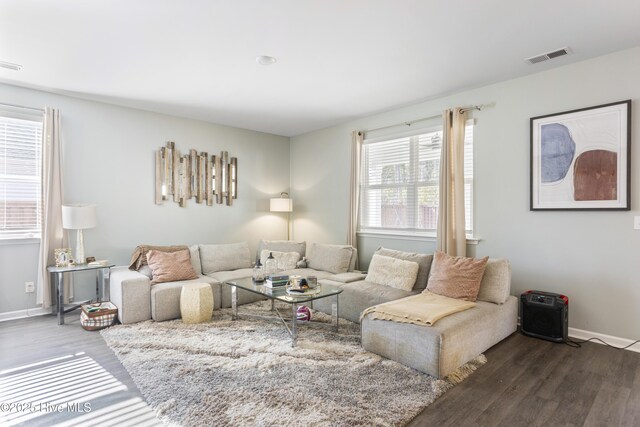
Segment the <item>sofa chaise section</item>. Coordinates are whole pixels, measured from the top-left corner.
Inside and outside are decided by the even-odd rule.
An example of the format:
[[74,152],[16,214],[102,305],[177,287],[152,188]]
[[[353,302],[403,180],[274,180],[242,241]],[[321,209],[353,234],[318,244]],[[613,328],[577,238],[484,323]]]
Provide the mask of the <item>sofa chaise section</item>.
[[366,350],[439,378],[446,376],[516,331],[517,327],[518,303],[517,298],[509,295],[511,271],[508,261],[501,259],[490,259],[484,273],[475,307],[446,317],[429,326],[372,319],[372,313],[365,314],[361,320],[362,347]]

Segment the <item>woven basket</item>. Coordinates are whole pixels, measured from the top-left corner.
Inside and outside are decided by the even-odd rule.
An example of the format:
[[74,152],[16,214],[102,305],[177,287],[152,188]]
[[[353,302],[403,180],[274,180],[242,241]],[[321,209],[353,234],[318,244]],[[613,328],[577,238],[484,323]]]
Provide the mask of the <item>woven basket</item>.
[[92,331],[103,329],[116,323],[118,308],[110,302],[103,302],[101,303],[83,305],[80,320],[81,325],[85,330]]

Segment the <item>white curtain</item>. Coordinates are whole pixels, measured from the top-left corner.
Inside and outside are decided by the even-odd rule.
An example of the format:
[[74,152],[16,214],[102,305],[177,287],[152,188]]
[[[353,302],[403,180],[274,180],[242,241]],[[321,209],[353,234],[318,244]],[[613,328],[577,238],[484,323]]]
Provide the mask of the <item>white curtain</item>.
[[[41,190],[42,200],[42,230],[40,248],[37,293],[37,303],[46,308],[51,306],[52,300],[50,281],[50,276],[47,271],[47,266],[55,264],[54,253],[55,248],[68,248],[68,240],[66,231],[62,227],[62,202],[63,198],[62,177],[62,146],[60,138],[60,115],[58,110],[47,107],[45,111],[43,132]],[[70,289],[65,289],[65,298],[67,303],[70,293]]]
[[[357,249],[357,232],[359,211],[360,193],[360,179],[361,157],[361,153],[364,137],[364,133],[360,131],[352,131],[352,138],[351,162],[350,183],[349,213],[348,224],[348,228],[347,243]],[[357,259],[356,261],[356,269],[358,266]]]
[[453,256],[466,256],[465,208],[464,195],[464,149],[465,115],[460,108],[443,111],[443,137],[440,166],[439,206],[437,236],[437,249]]

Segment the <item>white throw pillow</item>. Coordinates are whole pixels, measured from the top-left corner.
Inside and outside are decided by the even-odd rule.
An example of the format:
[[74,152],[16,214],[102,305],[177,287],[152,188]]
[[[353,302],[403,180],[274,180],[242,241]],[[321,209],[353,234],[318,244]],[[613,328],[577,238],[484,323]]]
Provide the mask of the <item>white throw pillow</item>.
[[407,291],[412,291],[414,285],[417,277],[419,266],[416,262],[402,260],[386,256],[374,254],[370,263],[368,273],[365,280],[370,282],[395,288]]
[[260,261],[264,267],[266,265],[266,261],[271,252],[277,263],[277,268],[282,271],[287,270],[295,269],[297,261],[300,259],[300,254],[297,252],[286,252],[272,251],[265,249],[263,249],[260,254]]

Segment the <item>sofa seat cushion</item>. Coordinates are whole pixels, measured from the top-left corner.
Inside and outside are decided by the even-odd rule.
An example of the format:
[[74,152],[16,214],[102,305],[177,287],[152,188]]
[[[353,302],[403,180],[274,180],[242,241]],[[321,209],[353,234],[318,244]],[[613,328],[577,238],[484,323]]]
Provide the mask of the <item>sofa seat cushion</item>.
[[243,268],[235,270],[227,271],[221,271],[213,273],[207,274],[207,276],[216,280],[221,284],[227,281],[239,279],[248,277],[252,277],[253,273],[253,268]]
[[151,316],[154,321],[161,321],[175,319],[180,317],[180,298],[182,286],[189,283],[199,283],[203,282],[211,285],[214,298],[214,309],[221,308],[221,297],[220,284],[216,279],[205,276],[200,276],[196,279],[183,281],[170,282],[162,283],[152,286],[150,298],[151,300]]
[[[339,317],[343,318],[356,323],[360,322],[360,315],[365,309],[375,305],[403,298],[411,295],[415,295],[415,292],[410,292],[362,280],[349,283],[342,283],[333,281],[329,279],[320,283],[327,284],[338,287],[343,291],[339,296],[339,309],[338,313]],[[324,298],[314,301],[314,308],[329,314],[331,313],[331,298]]]
[[315,276],[319,280],[327,278],[333,275],[332,273],[326,271],[313,269],[314,268],[303,268],[299,269],[285,270],[277,274],[284,275],[296,275],[306,277],[311,276]]
[[364,349],[441,379],[516,331],[518,307],[518,298],[510,296],[504,304],[500,305],[478,300],[474,308],[453,314],[441,319],[433,326],[427,326],[372,319],[369,313],[362,318],[362,345]]

